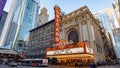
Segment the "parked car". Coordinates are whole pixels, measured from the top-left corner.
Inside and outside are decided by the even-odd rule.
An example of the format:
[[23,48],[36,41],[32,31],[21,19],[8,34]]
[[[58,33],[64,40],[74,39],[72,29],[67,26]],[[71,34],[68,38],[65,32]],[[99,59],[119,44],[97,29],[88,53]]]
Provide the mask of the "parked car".
[[15,62],[13,61],[7,64],[9,65],[7,66],[12,67],[17,67],[18,64]]

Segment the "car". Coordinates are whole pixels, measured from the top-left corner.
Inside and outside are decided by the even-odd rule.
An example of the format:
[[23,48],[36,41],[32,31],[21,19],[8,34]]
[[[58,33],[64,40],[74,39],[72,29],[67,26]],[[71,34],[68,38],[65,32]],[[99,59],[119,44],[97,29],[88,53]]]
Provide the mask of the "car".
[[8,63],[9,67],[17,67],[18,64],[16,62],[12,61],[13,62]]
[[22,65],[23,64],[19,62],[18,65]]
[[37,63],[32,63],[31,66],[36,67],[38,66]]

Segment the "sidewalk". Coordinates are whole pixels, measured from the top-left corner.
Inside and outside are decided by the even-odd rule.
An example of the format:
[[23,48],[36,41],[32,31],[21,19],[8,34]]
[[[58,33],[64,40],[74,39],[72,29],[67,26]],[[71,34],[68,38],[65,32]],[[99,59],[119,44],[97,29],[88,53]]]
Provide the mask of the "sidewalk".
[[89,67],[70,67],[66,66],[54,65],[50,65],[48,66],[53,67],[58,68],[56,67],[63,68],[91,68]]
[[[49,65],[50,67],[57,68],[91,68],[89,67],[70,67],[66,66],[54,65]],[[108,65],[106,66],[97,66],[97,68],[120,68],[120,65]]]
[[120,64],[115,65],[118,67],[120,67]]

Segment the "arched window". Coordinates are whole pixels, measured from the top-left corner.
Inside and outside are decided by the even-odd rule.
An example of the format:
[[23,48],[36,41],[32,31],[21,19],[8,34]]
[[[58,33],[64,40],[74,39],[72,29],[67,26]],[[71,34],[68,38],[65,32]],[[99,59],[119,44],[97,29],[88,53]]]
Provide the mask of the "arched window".
[[68,41],[72,40],[74,45],[76,45],[78,43],[79,39],[78,32],[74,31],[71,31],[68,35]]

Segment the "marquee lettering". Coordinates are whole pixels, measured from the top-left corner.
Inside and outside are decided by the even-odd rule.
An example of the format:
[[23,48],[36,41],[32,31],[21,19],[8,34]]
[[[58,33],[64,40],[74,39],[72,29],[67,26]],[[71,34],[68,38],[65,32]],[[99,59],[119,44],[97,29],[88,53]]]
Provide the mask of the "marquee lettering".
[[55,22],[54,27],[55,25],[54,38],[54,42],[57,44],[59,42],[59,38],[60,34],[59,36],[60,32],[60,8],[57,6],[54,7],[55,15]]

